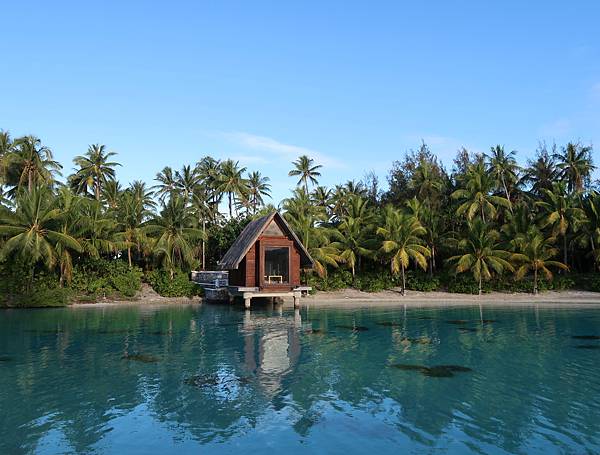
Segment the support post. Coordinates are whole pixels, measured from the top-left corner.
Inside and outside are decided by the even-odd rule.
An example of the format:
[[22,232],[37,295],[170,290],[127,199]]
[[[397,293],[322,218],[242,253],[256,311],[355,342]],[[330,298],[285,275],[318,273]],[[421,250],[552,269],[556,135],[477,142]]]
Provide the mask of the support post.
[[294,293],[293,297],[294,307],[295,309],[300,308],[300,298],[299,294],[295,293]]
[[245,295],[244,300],[245,308],[248,309],[250,309],[251,303],[251,297],[246,297]]

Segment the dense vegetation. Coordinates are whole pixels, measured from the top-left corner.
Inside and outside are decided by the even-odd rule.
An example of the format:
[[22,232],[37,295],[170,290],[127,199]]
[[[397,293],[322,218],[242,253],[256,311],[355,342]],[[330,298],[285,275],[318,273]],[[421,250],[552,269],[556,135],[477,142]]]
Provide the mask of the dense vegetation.
[[[282,201],[279,207],[315,259],[315,270],[305,272],[305,278],[318,289],[334,289],[351,286],[370,291],[392,288],[426,290],[445,288],[453,292],[481,293],[492,289],[530,291],[576,287],[600,291],[600,196],[590,178],[594,169],[590,147],[571,142],[562,148],[540,145],[535,158],[522,167],[517,164],[515,152],[506,152],[502,146],[494,146],[488,154],[475,154],[461,149],[449,173],[424,144],[394,164],[388,176],[389,189],[383,192],[374,174],[330,188],[318,185],[322,167],[306,156],[298,157],[288,175],[298,179],[290,197]],[[237,161],[204,157],[195,165],[184,165],[179,171],[166,167],[156,175],[154,186],[136,180],[125,188],[116,180],[117,158],[102,145],[91,145],[85,155],[74,157],[75,172],[61,180],[62,167],[39,139],[29,136],[12,140],[8,132],[0,132],[0,290],[3,305],[58,305],[73,297],[92,300],[100,297],[129,298],[136,294],[143,279],[165,296],[192,295],[199,291],[187,281],[187,272],[195,268],[212,268],[250,219],[276,208],[264,202],[270,195],[269,178],[240,166]]]

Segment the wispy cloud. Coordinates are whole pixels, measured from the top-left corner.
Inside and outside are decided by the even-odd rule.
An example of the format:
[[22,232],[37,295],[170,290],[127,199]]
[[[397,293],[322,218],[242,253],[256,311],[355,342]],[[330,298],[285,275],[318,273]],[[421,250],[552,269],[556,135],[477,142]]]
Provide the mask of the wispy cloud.
[[[287,144],[270,137],[256,135],[244,132],[229,132],[223,134],[228,140],[238,145],[248,149],[255,150],[268,153],[272,156],[279,159],[294,160],[302,155],[306,155],[314,159],[317,163],[334,168],[341,168],[345,166],[340,161],[321,152],[304,147],[295,145]],[[267,162],[267,158],[262,156],[254,158],[259,159],[263,159],[263,162]]]

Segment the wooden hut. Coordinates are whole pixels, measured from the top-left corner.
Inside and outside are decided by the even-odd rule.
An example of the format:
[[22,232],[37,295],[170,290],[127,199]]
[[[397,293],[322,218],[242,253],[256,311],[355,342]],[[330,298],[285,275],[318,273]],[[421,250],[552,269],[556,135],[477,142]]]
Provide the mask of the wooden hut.
[[250,306],[251,297],[276,297],[293,296],[295,306],[299,305],[299,298],[302,292],[311,288],[302,287],[300,281],[300,270],[314,267],[314,263],[309,253],[283,217],[277,211],[249,223],[223,257],[219,263],[219,269],[228,271],[228,289],[231,296],[240,296],[244,298],[246,307]]

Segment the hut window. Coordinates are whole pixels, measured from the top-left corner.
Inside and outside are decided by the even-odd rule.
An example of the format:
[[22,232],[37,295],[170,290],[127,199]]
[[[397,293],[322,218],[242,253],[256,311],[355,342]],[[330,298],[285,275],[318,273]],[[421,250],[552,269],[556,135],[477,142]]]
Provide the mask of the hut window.
[[265,247],[264,255],[265,259],[265,268],[264,266],[265,273],[264,280],[265,284],[272,284],[289,283],[289,247]]

